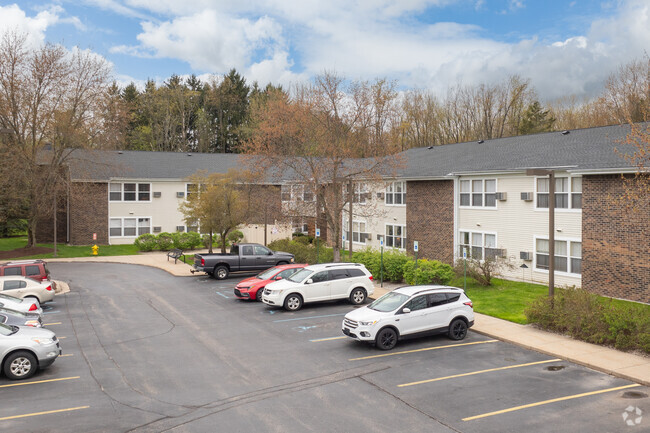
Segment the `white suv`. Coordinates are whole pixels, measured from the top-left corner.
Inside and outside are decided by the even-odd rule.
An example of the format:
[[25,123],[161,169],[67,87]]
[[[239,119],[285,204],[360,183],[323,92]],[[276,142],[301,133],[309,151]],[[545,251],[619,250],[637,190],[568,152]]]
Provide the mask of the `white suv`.
[[363,264],[351,263],[330,263],[324,264],[311,265],[299,270],[288,278],[268,284],[263,292],[262,301],[267,305],[283,307],[287,310],[292,311],[299,310],[304,303],[340,299],[349,299],[351,303],[357,305],[363,303],[369,295],[374,293],[373,277]]
[[460,340],[465,338],[468,328],[474,324],[473,304],[461,288],[443,286],[425,285],[423,286],[407,286],[396,289],[386,294],[369,305],[346,314],[342,324],[342,330],[345,335],[360,341],[374,342],[379,349],[386,350],[393,349],[398,340],[427,334],[446,333],[451,339]]

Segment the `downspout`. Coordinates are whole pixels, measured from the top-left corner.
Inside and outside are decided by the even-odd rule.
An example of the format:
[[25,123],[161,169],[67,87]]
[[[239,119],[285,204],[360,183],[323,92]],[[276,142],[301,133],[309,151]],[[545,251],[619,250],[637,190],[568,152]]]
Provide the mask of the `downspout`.
[[459,176],[455,175],[453,179],[453,244],[453,252],[454,264],[459,257],[459,251],[458,247],[459,243],[458,239],[459,227]]
[[66,207],[66,244],[70,245],[70,238],[71,240],[70,233],[70,196],[71,182],[68,182],[67,188]]

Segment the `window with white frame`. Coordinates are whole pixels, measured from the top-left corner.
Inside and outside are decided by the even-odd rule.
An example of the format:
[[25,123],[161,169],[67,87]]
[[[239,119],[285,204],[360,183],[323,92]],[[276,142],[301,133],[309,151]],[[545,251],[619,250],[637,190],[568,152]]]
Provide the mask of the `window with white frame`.
[[[555,177],[555,209],[582,209],[582,177]],[[536,179],[537,201],[536,199],[537,208],[549,208],[549,178],[540,177]]]
[[151,223],[150,218],[134,218],[110,218],[109,225],[109,236],[114,237],[135,237],[147,233],[151,233]]
[[460,231],[459,236],[459,257],[463,257],[463,253],[466,252],[468,258],[479,260],[483,260],[487,258],[495,258],[498,254],[496,238],[496,234],[490,233],[471,231]]
[[151,183],[125,183],[111,182],[109,185],[109,201],[151,201]]
[[[352,241],[355,243],[364,243],[371,238],[370,233],[366,232],[366,222],[362,221],[357,221],[353,220],[352,225]],[[346,239],[350,240],[349,225],[349,221],[344,221],[344,230]]]
[[406,226],[404,225],[387,224],[385,232],[385,246],[388,247],[403,249],[406,248]]
[[[555,258],[554,262],[555,266],[555,271],[576,274],[581,274],[582,246],[581,241],[560,240],[555,240]],[[541,270],[548,270],[550,262],[549,257],[549,239],[539,238],[536,241],[536,259],[535,268]]]
[[492,208],[496,207],[496,179],[472,179],[470,180],[461,180],[459,187],[459,202],[461,207],[469,207]]
[[284,202],[298,202],[296,201],[313,202],[316,197],[311,187],[307,185],[299,184],[286,184],[281,186],[281,201]]
[[292,233],[302,233],[306,235],[308,234],[308,225],[303,218],[292,218],[291,221],[292,229]]
[[392,182],[387,185],[385,195],[385,205],[406,205],[406,182],[402,181]]
[[198,185],[193,183],[190,183],[186,184],[186,192],[185,196],[187,200],[191,200],[189,199],[194,195],[198,193],[199,194],[206,191],[207,186],[204,184],[200,184]]

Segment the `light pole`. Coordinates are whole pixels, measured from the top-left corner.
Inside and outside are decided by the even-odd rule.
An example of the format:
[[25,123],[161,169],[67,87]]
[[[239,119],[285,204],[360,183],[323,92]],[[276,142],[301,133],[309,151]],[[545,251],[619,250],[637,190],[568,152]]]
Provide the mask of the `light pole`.
[[549,230],[548,228],[549,243],[549,297],[553,298],[554,294],[554,273],[555,263],[554,265],[555,257],[555,235],[554,237],[555,229],[554,218],[555,210],[555,175],[553,170],[549,169],[526,169],[526,175],[531,176],[549,176],[549,201],[548,205],[549,211]]

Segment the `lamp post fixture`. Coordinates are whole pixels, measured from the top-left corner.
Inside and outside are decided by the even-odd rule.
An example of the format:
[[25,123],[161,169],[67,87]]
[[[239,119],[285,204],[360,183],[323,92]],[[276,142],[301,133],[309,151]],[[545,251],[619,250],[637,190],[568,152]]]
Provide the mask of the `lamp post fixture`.
[[554,237],[555,229],[554,218],[555,210],[555,175],[554,170],[548,169],[526,169],[526,175],[531,176],[549,176],[549,202],[548,206],[549,212],[549,227],[548,231],[549,241],[549,297],[553,298],[554,294],[555,244],[555,235]]

